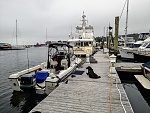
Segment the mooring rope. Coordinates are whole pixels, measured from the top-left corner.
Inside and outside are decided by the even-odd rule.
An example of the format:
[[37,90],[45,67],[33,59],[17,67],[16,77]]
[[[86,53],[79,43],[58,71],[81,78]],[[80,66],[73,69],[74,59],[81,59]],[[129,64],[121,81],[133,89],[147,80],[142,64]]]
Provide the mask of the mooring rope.
[[110,62],[110,73],[111,71],[110,75],[111,73],[110,78],[110,86],[109,99],[108,109],[108,113],[112,112],[111,111],[112,98],[112,67],[111,69],[112,65]]
[[[109,100],[110,98],[108,108],[108,113],[112,112],[111,111],[112,97],[112,64],[111,62],[110,69],[110,87]],[[121,94],[120,90],[117,85],[117,81],[115,77],[116,85],[116,87],[119,93],[120,97],[120,102],[124,111],[124,113],[126,113],[126,111],[121,99]]]
[[119,93],[120,97],[120,102],[124,111],[124,113],[126,113],[126,111],[121,99],[121,94],[120,90],[117,85],[117,80],[115,78],[116,82],[116,87]]

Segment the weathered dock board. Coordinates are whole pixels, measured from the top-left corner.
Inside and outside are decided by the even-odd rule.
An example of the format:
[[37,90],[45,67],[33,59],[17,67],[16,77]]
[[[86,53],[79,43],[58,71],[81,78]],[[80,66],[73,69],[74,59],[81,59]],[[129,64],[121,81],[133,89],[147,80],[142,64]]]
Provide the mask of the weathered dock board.
[[[43,113],[90,113],[109,113],[109,111],[112,113],[124,113],[124,110],[121,104],[120,99],[120,95],[117,88],[118,86],[120,93],[121,91],[121,100],[127,113],[133,113],[133,111],[129,102],[126,94],[124,90],[120,81],[119,77],[116,77],[116,80],[112,79],[112,85],[110,88],[110,79],[108,76],[110,72],[109,73],[109,68],[110,64],[108,59],[103,52],[99,51],[98,53],[94,55],[94,57],[97,61],[99,63],[85,64],[82,66],[84,67],[79,69],[81,73],[84,72],[83,74],[76,74],[74,78],[70,77],[68,79],[68,83],[63,83],[59,86],[42,101],[34,108],[29,112],[31,113],[37,111],[39,111]],[[89,78],[86,74],[86,67],[90,65],[94,70],[94,72],[101,76],[101,78],[97,79],[93,79]],[[112,102],[110,102],[110,98],[112,95]],[[112,90],[109,89],[112,88]]]

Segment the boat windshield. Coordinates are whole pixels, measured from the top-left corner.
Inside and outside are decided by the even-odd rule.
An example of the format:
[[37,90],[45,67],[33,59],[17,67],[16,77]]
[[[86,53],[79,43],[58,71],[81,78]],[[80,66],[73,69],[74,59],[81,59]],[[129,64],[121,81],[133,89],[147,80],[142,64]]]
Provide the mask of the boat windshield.
[[146,48],[150,48],[150,44],[148,44]]
[[132,48],[138,48],[142,45],[140,44],[132,44],[134,45],[130,47]]
[[55,55],[66,55],[67,54],[67,50],[66,47],[62,46],[63,47],[59,46],[55,48],[51,48],[50,50],[50,54],[53,58]]
[[146,47],[148,44],[149,43],[144,43],[140,46],[142,47]]

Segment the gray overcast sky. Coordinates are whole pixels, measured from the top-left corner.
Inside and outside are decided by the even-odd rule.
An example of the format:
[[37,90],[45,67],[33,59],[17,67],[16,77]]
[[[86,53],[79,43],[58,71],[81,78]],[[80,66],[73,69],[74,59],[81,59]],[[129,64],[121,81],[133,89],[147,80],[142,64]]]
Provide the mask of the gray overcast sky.
[[[75,33],[75,27],[82,22],[78,21],[80,20],[84,10],[87,19],[89,24],[94,26],[94,33],[95,37],[104,35],[104,27],[107,27],[109,24],[114,27],[114,21],[116,16],[120,16],[125,2],[127,0],[0,0],[0,42],[7,42],[12,44],[15,43],[15,30],[16,18],[18,21],[18,39],[20,44],[35,44],[38,42],[43,44],[46,39],[46,27],[47,29],[47,40],[69,40],[68,34],[70,34],[72,27],[72,32]],[[128,33],[149,32],[150,28],[150,0],[130,0],[129,7],[129,16]],[[120,25],[119,34],[124,34],[125,25],[126,11],[126,7],[120,21]]]

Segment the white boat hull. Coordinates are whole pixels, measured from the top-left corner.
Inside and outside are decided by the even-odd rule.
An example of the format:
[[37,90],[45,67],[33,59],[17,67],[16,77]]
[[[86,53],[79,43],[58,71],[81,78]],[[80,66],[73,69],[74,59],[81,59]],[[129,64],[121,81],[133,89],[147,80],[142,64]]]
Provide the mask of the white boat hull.
[[[38,83],[38,85],[36,84],[35,86],[36,94],[44,94],[48,95],[56,86],[58,86],[59,83],[65,79],[72,73],[76,70],[77,66],[81,63],[81,59],[80,58],[76,58],[72,63],[70,67],[66,69],[61,71],[61,72],[58,73],[60,74],[54,74],[49,70],[51,69],[46,69],[46,62],[41,64],[41,65],[36,66],[32,68],[24,70],[15,74],[10,75],[9,78],[11,86],[14,91],[22,91],[20,87],[20,80],[19,80],[22,75],[30,73],[34,73],[40,69],[41,72],[48,72],[49,74],[49,75],[43,83]],[[42,87],[39,87],[40,86]]]
[[132,59],[134,59],[134,57],[133,53],[137,52],[137,48],[131,48],[125,47],[121,47],[120,46],[119,51],[121,55],[121,58]]

